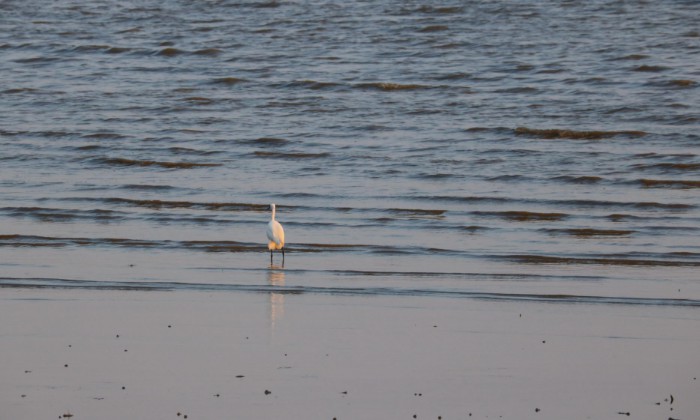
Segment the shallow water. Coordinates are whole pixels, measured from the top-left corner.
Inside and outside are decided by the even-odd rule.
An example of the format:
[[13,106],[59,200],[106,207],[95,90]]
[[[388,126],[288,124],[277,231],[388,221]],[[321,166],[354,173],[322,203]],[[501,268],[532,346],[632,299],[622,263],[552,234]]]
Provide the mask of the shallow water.
[[[0,287],[61,287],[393,295],[700,307],[700,130],[700,34],[697,23],[700,7],[695,1],[667,1],[629,4],[612,1],[572,2],[450,2],[214,1],[40,2],[29,0],[0,3]],[[277,255],[271,268],[264,232],[270,202],[275,202],[287,236],[285,268]]]

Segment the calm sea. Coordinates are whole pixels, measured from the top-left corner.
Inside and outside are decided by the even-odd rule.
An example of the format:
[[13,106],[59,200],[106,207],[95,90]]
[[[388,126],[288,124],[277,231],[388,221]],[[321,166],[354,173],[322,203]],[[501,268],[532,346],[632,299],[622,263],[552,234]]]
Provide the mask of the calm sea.
[[[241,291],[419,296],[700,307],[700,4],[695,1],[345,1],[9,0],[0,2],[0,287],[71,287],[103,289]],[[285,266],[277,254],[271,267],[264,231],[273,201],[287,237]]]

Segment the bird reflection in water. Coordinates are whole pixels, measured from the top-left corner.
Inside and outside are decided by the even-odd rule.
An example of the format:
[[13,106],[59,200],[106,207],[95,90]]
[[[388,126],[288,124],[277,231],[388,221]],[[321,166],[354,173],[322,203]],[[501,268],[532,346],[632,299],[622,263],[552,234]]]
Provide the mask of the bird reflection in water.
[[[282,319],[284,315],[284,294],[273,291],[270,292],[270,320],[271,326],[274,330],[277,321]],[[268,283],[274,289],[285,286],[285,274],[283,268],[283,266],[271,264],[267,274]]]

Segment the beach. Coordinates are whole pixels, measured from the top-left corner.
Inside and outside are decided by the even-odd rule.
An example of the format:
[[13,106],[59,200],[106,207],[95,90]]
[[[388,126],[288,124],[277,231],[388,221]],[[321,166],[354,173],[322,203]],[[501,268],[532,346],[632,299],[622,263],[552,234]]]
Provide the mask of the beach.
[[61,289],[4,289],[0,292],[2,325],[0,340],[3,350],[1,394],[2,419],[59,418],[153,418],[330,419],[382,418],[387,419],[464,419],[471,418],[564,419],[639,418],[692,419],[700,409],[698,398],[700,339],[697,333],[697,311],[692,308],[504,302],[442,298],[370,297],[266,293],[147,292]]
[[[6,0],[0,8],[0,420],[223,419],[602,419],[697,420],[700,412],[700,148],[700,38],[698,1],[621,2],[616,0],[515,2],[511,1],[162,0],[114,1],[96,0]],[[285,231],[284,253],[269,254],[266,227],[273,217]]]

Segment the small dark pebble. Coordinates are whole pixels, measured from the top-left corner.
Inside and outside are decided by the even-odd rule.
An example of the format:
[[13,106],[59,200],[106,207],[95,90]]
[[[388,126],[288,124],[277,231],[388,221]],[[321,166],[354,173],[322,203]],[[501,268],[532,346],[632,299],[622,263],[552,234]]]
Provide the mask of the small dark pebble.
[[124,352],[128,352],[128,349],[124,349]]
[[117,333],[116,338],[119,338],[121,336],[118,334]]
[[172,328],[172,325],[168,325],[168,328]]
[[220,394],[215,394],[215,397],[218,397],[216,398],[220,397]]
[[183,417],[186,419],[188,418],[188,415],[185,414]]
[[66,364],[63,366],[67,368],[68,366],[68,364]]
[[546,340],[543,340],[542,343],[546,343]]
[[125,386],[121,386],[123,387],[120,389],[125,390],[126,389]]
[[69,344],[68,347],[71,348],[73,346]]
[[417,416],[415,413],[413,416],[414,419],[418,417]]
[[23,371],[25,372],[25,374],[33,372],[29,370],[27,370]]
[[348,393],[348,391],[345,391],[341,392],[342,394],[347,395]]
[[21,398],[25,398],[26,396],[26,394],[22,394],[21,397]]
[[264,391],[265,395],[267,395],[271,394],[271,391],[267,390]]
[[236,378],[243,378],[246,376],[242,375],[237,375]]
[[618,414],[623,415],[630,416],[631,413],[629,412],[618,412]]
[[539,412],[541,410],[539,408],[535,408],[535,412]]
[[182,415],[181,414],[179,411],[177,414],[178,417]]

